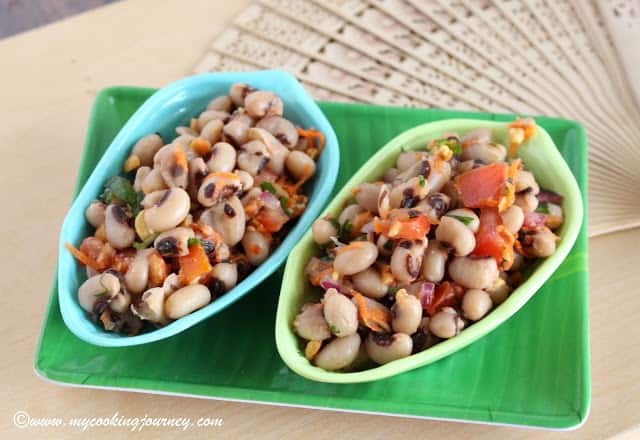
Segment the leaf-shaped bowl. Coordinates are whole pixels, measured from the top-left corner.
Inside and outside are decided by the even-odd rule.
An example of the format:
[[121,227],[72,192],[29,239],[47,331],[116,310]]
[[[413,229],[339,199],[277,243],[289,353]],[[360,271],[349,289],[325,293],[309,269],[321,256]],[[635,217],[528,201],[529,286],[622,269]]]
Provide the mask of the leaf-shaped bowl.
[[[268,71],[206,74],[190,77],[173,83],[159,90],[144,103],[127,122],[110,145],[73,203],[63,223],[59,246],[58,283],[60,310],[65,323],[74,334],[85,341],[96,345],[112,347],[144,344],[172,336],[221,311],[246,294],[279,267],[319,213],[329,197],[335,183],[340,159],[336,135],[325,116],[316,104],[294,77],[283,71],[272,70]],[[136,336],[128,336],[108,332],[91,322],[79,305],[77,299],[77,289],[86,278],[85,269],[78,264],[64,247],[65,241],[77,245],[92,231],[84,216],[84,212],[89,203],[99,195],[105,182],[112,176],[120,174],[123,162],[128,155],[132,146],[139,138],[150,133],[159,132],[165,140],[175,137],[175,127],[188,124],[191,117],[202,111],[213,97],[228,93],[230,85],[236,82],[244,82],[256,88],[271,90],[280,96],[284,103],[285,117],[303,127],[313,127],[323,132],[326,138],[326,146],[319,159],[316,176],[305,185],[305,191],[309,196],[309,203],[306,210],[277,249],[245,279],[230,291],[207,306],[164,327]]]
[[[290,254],[284,273],[276,317],[275,332],[277,348],[282,359],[293,371],[306,378],[321,382],[350,383],[373,381],[401,373],[433,362],[457,351],[485,335],[507,320],[525,304],[553,273],[570,251],[578,235],[583,215],[583,208],[579,188],[569,168],[546,131],[539,126],[537,132],[527,143],[519,147],[517,155],[524,159],[526,168],[533,172],[538,182],[544,187],[564,195],[563,209],[565,220],[559,231],[561,240],[554,254],[538,263],[532,273],[504,302],[485,317],[456,336],[417,354],[366,370],[355,372],[330,372],[315,366],[304,357],[302,342],[292,329],[292,322],[303,304],[320,299],[320,289],[311,286],[304,275],[305,265],[312,256],[320,254],[309,230]],[[364,164],[337,195],[322,214],[337,217],[354,187],[363,182],[370,182],[380,179],[386,169],[395,166],[396,159],[402,151],[424,148],[429,140],[444,133],[453,131],[463,135],[475,128],[487,127],[492,130],[494,139],[507,146],[508,132],[507,123],[468,119],[453,119],[429,123],[407,130],[389,142]]]

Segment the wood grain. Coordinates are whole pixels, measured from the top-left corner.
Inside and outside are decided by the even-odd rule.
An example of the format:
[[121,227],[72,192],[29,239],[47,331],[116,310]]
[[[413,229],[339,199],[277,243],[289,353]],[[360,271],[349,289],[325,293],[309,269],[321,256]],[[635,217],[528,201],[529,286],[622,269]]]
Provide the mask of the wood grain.
[[[97,91],[109,85],[123,84],[159,87],[186,74],[228,21],[249,3],[245,0],[218,3],[213,7],[211,1],[139,0],[103,8],[0,42],[0,59],[5,60],[0,88],[4,111],[0,132],[0,183],[3,205],[0,226],[0,308],[4,313],[0,325],[4,348],[0,361],[0,438],[110,438],[128,434],[123,428],[97,428],[87,431],[72,428],[18,429],[12,424],[13,413],[22,409],[37,417],[110,417],[115,413],[129,417],[223,417],[223,427],[183,431],[155,428],[136,433],[137,438],[279,438],[368,438],[508,439],[577,438],[599,439],[620,436],[640,438],[640,327],[636,323],[640,310],[640,277],[639,228],[590,240],[590,301],[593,396],[591,414],[584,427],[576,431],[554,434],[544,431],[376,416],[209,400],[62,387],[42,381],[33,373],[33,358],[55,265],[57,236],[68,205],[83,142],[90,105]],[[140,26],[140,18],[153,11],[153,26]]]

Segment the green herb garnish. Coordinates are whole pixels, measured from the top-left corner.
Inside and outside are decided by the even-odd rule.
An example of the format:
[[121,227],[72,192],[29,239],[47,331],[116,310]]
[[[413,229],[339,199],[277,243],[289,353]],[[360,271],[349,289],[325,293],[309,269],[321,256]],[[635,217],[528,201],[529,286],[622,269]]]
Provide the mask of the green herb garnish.
[[426,183],[425,177],[422,175],[420,175],[418,176],[419,180],[419,185],[422,187],[424,187]]
[[454,137],[439,139],[433,142],[435,146],[440,146],[444,145],[451,149],[454,154],[459,155],[462,153],[462,146],[458,139]]
[[200,239],[196,237],[193,237],[188,239],[188,247],[190,247],[196,245],[201,245],[202,247],[202,243]]
[[390,252],[393,250],[393,242],[392,240],[388,240],[384,243],[383,248],[386,250]]
[[468,225],[472,222],[475,220],[473,219],[475,218],[466,216],[450,215],[446,215],[449,217],[454,218],[460,221],[466,225]]
[[144,197],[144,193],[135,191],[130,181],[123,177],[119,176],[114,176],[105,184],[103,193],[99,197],[104,203],[109,204],[115,201],[119,201],[128,205],[134,217],[142,210],[141,202]]
[[291,217],[291,213],[289,209],[288,208],[289,199],[287,197],[283,196],[282,195],[279,199],[281,206],[284,212],[287,216]]
[[349,220],[347,220],[340,226],[338,234],[338,240],[343,241],[350,238],[351,232],[353,228],[353,226]]
[[331,333],[335,335],[338,335],[340,332],[336,327],[335,325],[331,324],[329,328]]
[[547,214],[550,214],[548,203],[544,202],[540,204],[539,205],[535,210],[535,212]]
[[267,191],[274,195],[278,194],[277,193],[277,191],[273,184],[270,182],[265,182],[262,182],[260,186],[262,190]]
[[134,249],[141,250],[149,247],[155,240],[158,237],[159,233],[154,233],[150,235],[146,238],[146,239],[140,242],[135,242],[133,245]]
[[391,286],[388,291],[388,295],[393,298],[395,298],[396,293],[402,288],[399,286]]
[[347,205],[349,205],[356,204],[357,202],[356,197],[352,195],[347,198]]
[[109,290],[104,284],[102,280],[102,275],[99,279],[99,282],[103,290],[93,295],[97,298],[101,298],[105,297]]

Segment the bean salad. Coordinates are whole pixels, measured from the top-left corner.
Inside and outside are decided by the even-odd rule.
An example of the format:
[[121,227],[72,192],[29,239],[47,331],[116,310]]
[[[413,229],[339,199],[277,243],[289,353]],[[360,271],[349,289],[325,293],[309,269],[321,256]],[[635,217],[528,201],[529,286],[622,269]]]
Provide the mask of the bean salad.
[[455,133],[446,133],[426,143],[426,150],[401,152],[393,168],[387,169],[380,181],[358,184],[338,217],[318,218],[312,226],[313,239],[321,251],[307,263],[305,273],[311,285],[319,287],[323,293],[319,301],[305,304],[293,322],[294,331],[300,336],[305,358],[324,370],[358,371],[404,358],[457,335],[467,327],[480,320],[506,299],[521,282],[523,269],[536,260],[554,254],[559,237],[553,232],[563,224],[562,195],[540,188],[534,176],[515,155],[519,145],[535,134],[536,126],[532,119],[519,119],[509,124],[509,146],[494,142],[490,128],[479,128],[461,136]]
[[316,172],[316,162],[325,143],[324,134],[314,129],[302,129],[283,116],[283,100],[272,92],[254,89],[247,84],[235,83],[228,94],[214,98],[203,112],[191,120],[189,126],[176,127],[177,137],[168,143],[158,134],[149,134],[136,142],[123,166],[124,176],[115,176],[107,182],[101,196],[86,208],[85,216],[94,229],[93,235],[85,238],[77,249],[67,242],[66,247],[86,268],[87,280],[80,286],[77,294],[80,305],[93,320],[107,330],[132,335],[166,325],[205,306],[231,289],[266,259],[283,238],[293,221],[305,211],[308,199],[302,187]]

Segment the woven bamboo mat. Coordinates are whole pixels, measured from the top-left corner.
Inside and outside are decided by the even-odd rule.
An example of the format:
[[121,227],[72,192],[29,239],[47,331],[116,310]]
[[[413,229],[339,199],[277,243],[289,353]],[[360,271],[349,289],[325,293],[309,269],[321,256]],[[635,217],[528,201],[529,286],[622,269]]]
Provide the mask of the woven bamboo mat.
[[316,99],[418,107],[426,107],[564,117],[579,121],[586,129],[589,140],[589,232],[592,236],[640,226],[640,51],[636,48],[640,38],[640,8],[636,0],[259,0],[238,15],[230,27],[215,38],[210,48],[194,68],[195,72],[281,68],[293,73]]

